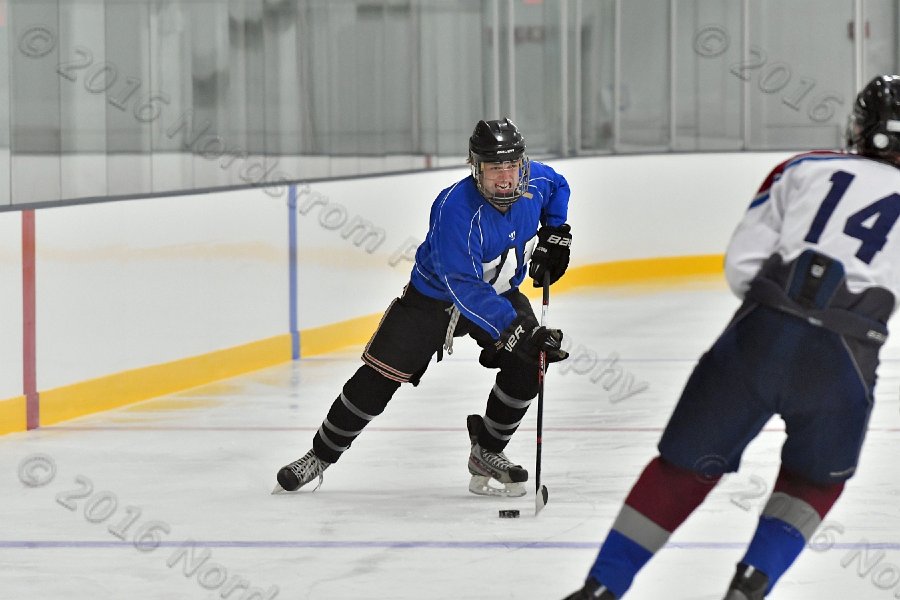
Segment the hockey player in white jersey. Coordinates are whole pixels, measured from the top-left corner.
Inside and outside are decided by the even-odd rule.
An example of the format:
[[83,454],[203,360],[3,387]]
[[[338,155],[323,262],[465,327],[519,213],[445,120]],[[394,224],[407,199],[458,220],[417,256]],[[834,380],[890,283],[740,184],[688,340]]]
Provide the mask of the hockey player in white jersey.
[[748,547],[725,595],[725,600],[762,600],[797,558],[855,472],[873,402],[879,351],[887,336],[887,323],[900,293],[900,158],[900,76],[879,76],[858,94],[847,130],[848,152],[814,152],[798,155],[777,166],[766,179],[732,237],[726,253],[726,278],[743,304],[710,350],[702,356],[690,377],[658,445],[659,455],[648,464],[627,497],[581,589],[565,600],[617,600],[623,597],[640,569],[661,548],[678,526],[697,508],[724,473],[737,471],[743,450],[775,413],[783,417],[788,435],[781,452],[781,468]]
[[523,136],[509,119],[479,121],[468,143],[472,174],[440,192],[432,205],[428,235],[418,249],[409,284],[388,309],[362,355],[363,364],[342,388],[312,441],[311,451],[279,470],[276,490],[293,491],[317,478],[321,484],[323,471],[338,460],[365,428],[382,411],[402,383],[418,384],[433,355],[452,350],[453,338],[469,334],[482,348],[479,360],[484,367],[500,369],[488,397],[484,415],[472,415],[468,418],[470,491],[483,496],[524,496],[528,471],[506,457],[504,450],[538,391],[538,354],[545,350],[548,362],[563,360],[569,355],[561,349],[562,331],[539,326],[529,301],[517,288],[528,274],[537,283],[547,277],[552,284],[562,276],[568,266],[571,234],[567,219],[569,188],[564,177],[545,164],[528,160]]

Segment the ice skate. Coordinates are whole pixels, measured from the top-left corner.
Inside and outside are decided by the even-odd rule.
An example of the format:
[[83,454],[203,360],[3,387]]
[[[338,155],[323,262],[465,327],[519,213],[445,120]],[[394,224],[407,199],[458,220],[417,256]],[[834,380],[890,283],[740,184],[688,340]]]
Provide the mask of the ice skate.
[[273,494],[284,491],[293,492],[317,477],[319,481],[314,491],[323,483],[323,472],[332,464],[319,459],[311,449],[304,456],[280,469],[277,475],[277,482]]
[[612,592],[592,578],[588,578],[583,587],[583,588],[566,597],[564,600],[617,600]]
[[737,564],[737,571],[723,600],[764,600],[764,595],[768,586],[768,577],[765,573],[742,563]]
[[469,491],[478,495],[509,497],[521,497],[527,493],[523,483],[528,480],[527,470],[518,465],[512,463],[503,452],[492,452],[481,447],[477,442],[478,429],[483,425],[480,415],[470,415],[467,420],[470,439],[472,445],[468,465],[469,472],[472,476],[469,485]]

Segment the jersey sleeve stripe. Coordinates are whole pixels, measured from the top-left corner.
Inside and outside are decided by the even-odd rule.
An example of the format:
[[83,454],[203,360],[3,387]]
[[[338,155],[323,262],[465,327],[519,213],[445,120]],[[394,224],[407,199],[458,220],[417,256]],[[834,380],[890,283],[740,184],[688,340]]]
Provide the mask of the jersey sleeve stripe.
[[472,262],[473,273],[474,273],[476,277],[481,277],[478,268],[474,254],[471,248],[471,241],[476,219],[478,222],[478,226],[479,240],[483,246],[483,233],[481,229],[480,222],[481,207],[479,207],[470,220],[470,226],[468,236],[468,249],[470,258]]
[[776,166],[768,175],[758,190],[756,195],[750,205],[748,210],[765,203],[769,198],[770,187],[780,179],[786,170],[797,165],[807,161],[830,160],[844,159],[854,156],[839,152],[829,151],[814,151],[793,156]]
[[751,203],[748,209],[752,209],[765,203],[769,198],[770,196],[767,190],[765,193],[757,195]]

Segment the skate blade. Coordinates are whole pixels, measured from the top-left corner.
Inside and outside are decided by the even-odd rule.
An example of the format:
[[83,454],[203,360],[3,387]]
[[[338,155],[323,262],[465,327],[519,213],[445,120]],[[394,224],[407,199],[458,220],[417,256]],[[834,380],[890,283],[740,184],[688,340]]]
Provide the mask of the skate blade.
[[288,493],[280,484],[276,483],[276,485],[271,493],[273,495],[280,494],[284,494]]
[[474,494],[478,495],[498,497],[520,497],[526,495],[527,492],[523,484],[517,482],[505,484],[486,476],[476,475],[472,475],[469,485],[469,491]]

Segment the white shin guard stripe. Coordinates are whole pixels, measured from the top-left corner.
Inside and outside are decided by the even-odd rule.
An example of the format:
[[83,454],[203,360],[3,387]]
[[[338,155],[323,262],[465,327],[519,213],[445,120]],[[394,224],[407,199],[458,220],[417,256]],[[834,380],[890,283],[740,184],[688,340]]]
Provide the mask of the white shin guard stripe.
[[340,428],[336,426],[332,423],[326,418],[323,422],[323,426],[327,427],[328,429],[337,434],[346,437],[355,437],[359,435],[363,430],[362,429],[355,431],[348,431]]
[[350,446],[340,446],[331,441],[327,434],[324,427],[320,426],[318,433],[319,437],[324,444],[336,452],[341,453],[347,450]]
[[527,409],[533,401],[531,400],[520,400],[512,397],[504,392],[495,384],[492,390],[498,399],[506,405],[514,409]]
[[655,553],[663,547],[672,534],[633,508],[624,504],[613,525],[613,529],[624,535],[650,552]]
[[774,492],[762,511],[763,516],[779,519],[799,531],[808,543],[821,523],[821,518],[817,511],[808,503],[800,499],[781,492]]
[[511,424],[500,423],[485,416],[483,419],[485,429],[495,438],[504,441],[509,441],[513,434],[504,434],[500,433],[499,429],[506,429],[517,428],[521,422],[521,420],[515,423]]
[[352,413],[356,416],[367,421],[372,421],[375,417],[375,415],[370,415],[364,412],[358,408],[347,398],[342,391],[340,398],[344,406]]

